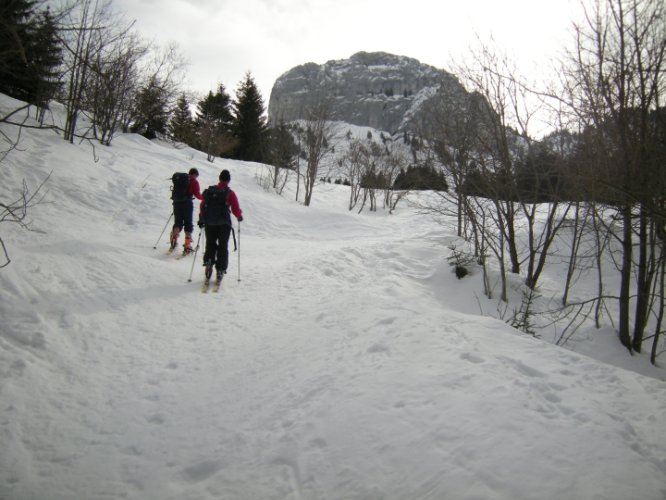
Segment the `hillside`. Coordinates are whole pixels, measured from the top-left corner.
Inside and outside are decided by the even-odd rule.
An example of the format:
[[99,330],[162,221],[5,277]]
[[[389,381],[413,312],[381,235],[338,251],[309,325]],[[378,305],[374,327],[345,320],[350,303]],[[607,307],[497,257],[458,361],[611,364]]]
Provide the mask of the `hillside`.
[[[645,358],[630,358],[609,335],[589,340],[613,365],[519,333],[499,320],[478,315],[479,307],[489,310],[498,306],[480,298],[479,275],[458,281],[445,260],[453,235],[404,204],[394,213],[348,213],[344,186],[318,184],[311,208],[295,202],[291,184],[282,197],[259,187],[264,165],[220,160],[208,164],[204,154],[128,134],[117,137],[109,149],[83,142],[71,146],[53,131],[23,129],[18,147],[0,163],[0,200],[17,199],[24,183],[32,190],[49,176],[43,201],[29,210],[32,232],[4,222],[0,233],[12,260],[0,273],[0,450],[0,496],[3,500],[194,499],[544,499],[585,498],[663,500],[666,494],[666,384],[662,370],[648,365]],[[200,253],[195,261],[166,255],[166,237],[153,249],[170,215],[169,178],[172,172],[197,166],[203,187],[214,182],[221,168],[228,168],[245,217],[238,233],[240,252],[231,254],[231,266],[219,294],[200,294]],[[16,128],[2,124],[2,132],[17,138]],[[16,104],[2,96],[3,111]]]

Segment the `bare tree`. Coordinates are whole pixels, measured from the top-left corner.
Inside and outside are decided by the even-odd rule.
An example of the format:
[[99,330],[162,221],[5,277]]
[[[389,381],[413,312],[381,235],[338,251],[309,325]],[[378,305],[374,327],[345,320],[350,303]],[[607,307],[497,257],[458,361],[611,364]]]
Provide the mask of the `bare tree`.
[[[458,236],[470,239],[470,226],[468,222],[467,195],[464,186],[468,175],[473,168],[474,153],[478,150],[476,142],[479,138],[482,117],[481,112],[486,103],[479,93],[463,95],[455,88],[443,87],[437,94],[423,114],[418,129],[418,134],[425,139],[425,144],[443,170],[452,189],[444,191],[437,191],[439,211],[454,217],[457,223],[456,231]],[[449,207],[456,207],[452,211]]]
[[149,55],[140,71],[140,79],[137,90],[134,94],[134,100],[130,114],[125,118],[130,131],[139,133],[151,139],[168,133],[168,128],[170,117],[177,107],[177,100],[181,93],[180,89],[185,76],[185,70],[186,64],[175,43],[171,43],[162,47],[151,48]]
[[658,279],[655,282],[656,287],[654,295],[657,304],[655,314],[656,312],[656,319],[655,330],[650,360],[652,364],[656,364],[656,357],[660,354],[659,349],[661,336],[664,332],[663,330],[666,306],[666,281],[665,277],[666,273],[666,250],[664,245],[662,245],[659,261]]
[[[42,202],[44,187],[50,177],[50,173],[32,192],[24,180],[21,191],[15,198],[6,201],[0,199],[0,224],[5,223],[17,224],[22,229],[31,230],[29,218],[27,218],[29,210]],[[24,128],[44,128],[38,125],[27,125],[30,105],[24,105],[7,113],[0,118],[0,123],[7,124],[14,127],[16,131],[16,137],[11,137],[4,130],[0,130],[0,164],[17,149],[20,142],[21,134]],[[7,266],[11,263],[10,252],[0,234],[0,249],[2,256],[0,263],[0,269]]]
[[382,191],[384,208],[388,208],[390,213],[394,210],[398,202],[406,196],[407,190],[393,189],[396,179],[406,166],[408,162],[404,148],[397,147],[391,140],[385,140],[384,147],[370,139],[362,140],[349,138],[349,143],[345,152],[339,160],[339,165],[349,184],[350,190],[348,209],[353,210],[361,200],[361,211],[369,198],[371,205],[371,211],[376,210],[376,197],[377,191]]
[[105,52],[98,52],[91,65],[91,79],[86,96],[87,107],[92,111],[95,137],[104,145],[110,145],[116,131],[122,127],[123,120],[129,113],[133,97],[138,91],[139,74],[138,61],[147,54],[148,48],[140,42],[137,36],[128,31],[122,35]]
[[307,163],[304,178],[304,185],[305,191],[304,206],[310,206],[315,184],[318,177],[321,163],[323,159],[332,149],[332,143],[335,138],[334,135],[335,128],[332,122],[332,104],[328,99],[322,98],[309,108],[301,136],[302,142]]
[[408,194],[408,190],[402,189],[395,189],[395,182],[401,172],[403,173],[409,162],[405,149],[400,147],[392,141],[385,144],[385,154],[383,155],[381,164],[384,183],[384,193],[383,206],[389,210],[389,214],[393,213],[398,203]]
[[[469,209],[472,214],[472,219],[477,226],[475,230],[481,234],[481,238],[482,243],[480,251],[481,255],[487,255],[489,251],[494,255],[499,266],[499,274],[501,285],[500,299],[504,302],[508,302],[507,285],[506,252],[507,247],[506,240],[506,231],[497,230],[507,224],[504,218],[504,212],[501,204],[496,198],[488,200],[482,197],[475,196],[470,199]],[[487,266],[487,262],[484,260],[482,265]]]
[[367,144],[367,156],[365,159],[364,169],[361,173],[360,185],[363,195],[359,212],[362,212],[367,202],[369,201],[369,211],[377,211],[377,193],[383,191],[386,187],[387,182],[384,176],[382,164],[385,152],[382,147],[369,136]]
[[[565,76],[566,103],[584,125],[587,140],[595,146],[597,182],[606,188],[607,201],[616,206],[622,225],[622,231],[617,237],[622,249],[619,271],[621,279],[618,301],[618,329],[621,343],[630,350],[641,351],[643,338],[650,314],[650,291],[659,276],[658,254],[655,244],[664,245],[663,239],[655,238],[663,219],[663,201],[666,190],[663,172],[663,122],[661,105],[666,83],[666,7],[663,2],[647,0],[599,0],[586,10],[584,24],[577,26],[575,44],[561,73]],[[635,271],[635,300],[632,300],[632,275]],[[633,301],[634,308],[632,333],[630,308]]]
[[[23,187],[17,199],[13,200],[8,203],[0,202],[0,223],[6,223],[6,222],[18,224],[21,228],[30,230],[30,222],[27,218],[29,209],[39,204],[43,201],[43,189],[50,177],[50,173],[38,187],[31,192],[25,181]],[[0,261],[0,268],[8,266],[11,261],[8,250],[1,236],[0,237],[0,245],[3,256],[3,261]]]
[[199,142],[203,145],[207,155],[207,160],[212,163],[214,162],[215,158],[230,152],[238,145],[238,140],[231,135],[214,127],[209,123],[202,124],[199,121],[198,135]]
[[354,209],[359,201],[361,192],[361,180],[365,171],[369,164],[369,153],[368,149],[362,141],[358,139],[351,139],[345,153],[339,160],[339,164],[349,183],[350,189],[350,193],[348,207],[350,211]]
[[514,156],[512,148],[516,142],[517,135],[513,127],[520,126],[526,131],[530,116],[528,111],[522,112],[519,90],[515,68],[509,58],[494,51],[490,46],[480,43],[478,49],[472,51],[472,63],[465,65],[459,65],[457,71],[471,91],[479,94],[485,103],[479,109],[480,126],[475,140],[476,148],[476,164],[484,178],[493,178],[495,204],[499,212],[495,221],[503,224],[496,229],[502,232],[511,263],[511,272],[518,274],[520,270],[520,262],[516,237],[516,213],[518,208],[513,197],[513,166]]
[[[473,64],[459,67],[458,71],[475,96],[458,113],[468,110],[468,116],[463,118],[451,113],[439,119],[451,140],[434,142],[436,154],[449,168],[458,196],[458,228],[461,233],[463,214],[470,195],[487,197],[493,200],[494,211],[488,213],[484,206],[484,217],[474,216],[469,219],[475,221],[486,220],[496,225],[484,238],[487,243],[497,240],[495,230],[502,233],[501,240],[506,249],[493,249],[496,256],[508,256],[511,272],[517,274],[524,270],[525,284],[532,290],[536,289],[557,233],[566,219],[570,204],[561,205],[557,182],[552,174],[558,167],[556,157],[550,155],[547,148],[533,140],[530,134],[530,125],[536,113],[530,88],[522,79],[512,61],[487,45],[480,44],[480,48],[473,52]],[[521,252],[518,245],[519,231],[524,233],[526,250]],[[477,212],[481,204],[474,201],[472,211]],[[488,233],[488,228],[477,228],[474,232]],[[462,126],[454,133],[451,124]],[[450,104],[443,109],[451,109]]]
[[148,57],[141,60],[146,62],[141,69],[142,81],[140,86],[144,87],[153,82],[158,86],[165,102],[169,114],[176,108],[178,98],[182,91],[182,87],[186,76],[186,71],[188,64],[181,52],[177,43],[171,42],[163,46],[148,46]]
[[90,79],[92,64],[96,57],[109,42],[109,27],[111,14],[109,1],[100,2],[96,0],[81,0],[69,13],[62,32],[63,36],[62,41],[65,48],[66,70],[67,77],[65,102],[66,112],[65,131],[64,138],[73,144],[76,133],[78,117],[84,106],[85,91]]
[[272,164],[273,168],[269,174],[273,189],[279,194],[281,194],[288,180],[289,172],[296,170],[298,155],[298,148],[294,140],[295,128],[279,120],[277,124],[273,124],[268,130],[268,160]]

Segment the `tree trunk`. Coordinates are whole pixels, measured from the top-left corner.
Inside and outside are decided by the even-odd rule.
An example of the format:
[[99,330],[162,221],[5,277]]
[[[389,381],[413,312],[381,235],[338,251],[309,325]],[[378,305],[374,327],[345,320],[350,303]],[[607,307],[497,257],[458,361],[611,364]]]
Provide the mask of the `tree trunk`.
[[655,366],[658,353],[659,343],[664,317],[666,297],[665,296],[665,285],[666,263],[666,251],[662,246],[662,250],[660,258],[660,265],[659,290],[658,297],[660,298],[659,303],[658,313],[651,353],[651,363]]
[[565,307],[568,301],[568,297],[574,272],[576,268],[578,251],[582,234],[579,234],[580,216],[580,202],[575,202],[575,209],[574,224],[572,234],[572,241],[565,283],[565,287],[562,299],[562,303]]
[[507,211],[505,215],[505,223],[503,226],[506,230],[506,241],[509,253],[511,264],[511,272],[515,274],[520,274],[520,265],[517,247],[515,229],[515,209],[514,202],[509,201],[507,204]]
[[639,216],[639,234],[638,238],[639,248],[638,247],[639,259],[637,273],[637,298],[635,311],[634,330],[632,344],[633,349],[637,352],[641,353],[644,333],[647,323],[649,311],[650,291],[653,276],[652,263],[654,260],[653,251],[648,256],[648,249],[651,245],[650,226],[645,208],[642,205]]
[[627,349],[632,350],[632,344],[629,330],[630,326],[630,288],[631,284],[633,243],[632,236],[632,212],[631,205],[627,203],[622,207],[621,212],[623,224],[622,254],[621,277],[619,303],[619,337],[621,342]]

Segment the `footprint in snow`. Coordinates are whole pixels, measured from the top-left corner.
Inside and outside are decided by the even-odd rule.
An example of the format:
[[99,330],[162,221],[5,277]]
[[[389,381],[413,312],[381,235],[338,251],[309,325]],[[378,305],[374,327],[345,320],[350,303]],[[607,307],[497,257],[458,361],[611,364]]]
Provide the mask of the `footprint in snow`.
[[203,461],[188,467],[183,470],[183,474],[188,481],[195,482],[201,482],[213,476],[223,467],[221,461],[209,460],[207,461]]
[[159,414],[155,414],[146,418],[149,423],[158,424],[162,424],[166,421],[165,420],[163,416]]
[[473,353],[465,352],[467,353],[462,353],[460,357],[465,360],[475,364],[480,364],[485,362],[484,358],[474,353]]
[[368,348],[367,352],[373,354],[383,354],[390,355],[390,349],[386,344],[379,342],[372,345]]

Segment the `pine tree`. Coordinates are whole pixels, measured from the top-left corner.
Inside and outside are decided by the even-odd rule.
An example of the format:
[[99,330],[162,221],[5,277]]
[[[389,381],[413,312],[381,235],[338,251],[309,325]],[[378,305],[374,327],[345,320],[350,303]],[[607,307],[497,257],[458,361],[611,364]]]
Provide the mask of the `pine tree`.
[[30,30],[30,20],[34,13],[35,2],[30,0],[11,0],[0,4],[0,91],[17,98],[25,100],[25,93],[23,89],[23,83],[26,79],[28,66],[27,46]]
[[33,0],[10,0],[0,3],[0,91],[29,103],[42,105],[54,95],[58,78],[56,71],[62,60],[61,49],[54,20],[48,9],[38,14],[36,8],[37,2]]
[[183,93],[178,99],[170,124],[169,130],[174,141],[185,143],[189,145],[193,145],[194,137],[194,122],[186,95]]
[[210,126],[222,132],[230,132],[232,127],[233,118],[231,110],[231,99],[226,90],[223,84],[220,84],[215,95],[211,92],[201,101],[197,104],[197,125],[205,125]]
[[265,121],[265,109],[262,97],[249,71],[236,91],[236,98],[233,104],[234,109],[233,132],[234,137],[239,141],[233,155],[235,159],[260,162],[265,160],[267,143],[267,129]]
[[44,110],[48,105],[48,101],[55,97],[61,84],[59,71],[63,58],[63,51],[58,36],[58,32],[54,18],[48,8],[39,14],[37,28],[30,49],[31,55],[30,59],[33,76],[33,92],[32,101]]
[[138,133],[149,139],[155,139],[159,133],[161,135],[166,134],[169,117],[168,103],[166,94],[164,90],[160,85],[157,79],[151,78],[147,85],[142,88],[137,95],[135,109],[135,121],[131,129],[132,132]]
[[236,143],[233,139],[231,132],[233,118],[230,110],[231,100],[225,89],[224,85],[220,84],[216,93],[209,92],[208,96],[199,102],[197,106],[197,114],[195,126],[199,148],[206,152],[208,156],[208,161],[214,161],[215,157],[225,154],[234,149]]
[[276,125],[268,129],[269,146],[268,150],[269,152],[268,157],[264,159],[277,168],[293,169],[295,165],[298,152],[298,147],[295,142],[290,126],[281,121]]

